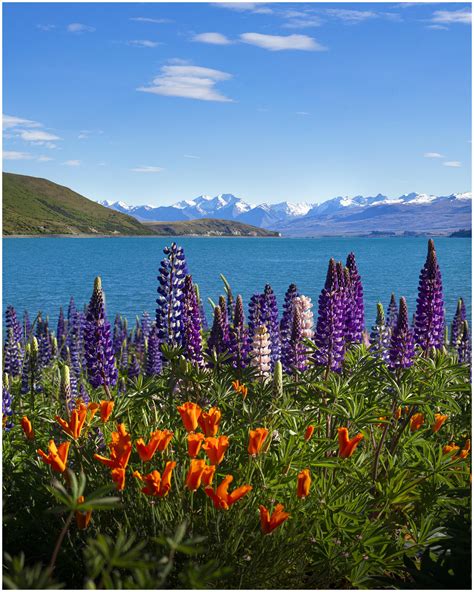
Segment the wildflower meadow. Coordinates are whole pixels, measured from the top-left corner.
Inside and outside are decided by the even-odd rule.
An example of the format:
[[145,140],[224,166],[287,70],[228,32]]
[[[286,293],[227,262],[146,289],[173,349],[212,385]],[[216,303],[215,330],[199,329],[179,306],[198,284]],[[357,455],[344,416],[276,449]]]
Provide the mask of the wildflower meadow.
[[442,277],[432,239],[420,275],[416,310],[408,310],[405,298],[387,294],[387,308],[380,303],[375,311],[364,311],[363,286],[354,253],[349,253],[346,262],[329,261],[326,281],[316,306],[291,283],[280,308],[270,284],[252,296],[247,307],[223,277],[223,293],[213,304],[213,320],[208,325],[198,287],[194,283],[182,248],[174,243],[166,249],[159,269],[156,313],[139,316],[132,325],[118,315],[113,325],[107,316],[105,294],[108,288],[96,277],[89,304],[83,308],[71,298],[67,310],[60,309],[57,325],[42,315],[21,317],[11,306],[6,308],[3,391],[3,571],[5,588],[141,589],[178,588],[254,589],[397,588],[405,589],[470,588],[470,445],[471,339],[462,294],[452,321],[445,318]]

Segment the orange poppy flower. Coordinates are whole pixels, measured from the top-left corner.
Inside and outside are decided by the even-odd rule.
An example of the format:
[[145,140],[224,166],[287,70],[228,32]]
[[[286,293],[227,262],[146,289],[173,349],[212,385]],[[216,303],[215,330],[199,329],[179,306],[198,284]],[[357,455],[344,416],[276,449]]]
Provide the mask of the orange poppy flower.
[[[83,530],[87,528],[90,522],[91,518],[92,510],[84,511],[77,510],[75,513],[75,516],[78,529]],[[84,501],[84,496],[79,496],[76,503],[82,504]]]
[[444,446],[442,450],[443,454],[446,455],[448,454],[457,452],[460,448],[461,447],[457,446],[452,442],[449,444]]
[[216,436],[221,418],[221,412],[217,407],[213,407],[207,412],[202,412],[198,419],[198,422],[206,437]]
[[304,439],[307,441],[311,439],[313,435],[315,429],[313,425],[308,425],[305,431]]
[[440,414],[436,413],[438,414],[435,414],[435,421],[433,425],[432,424],[432,429],[433,433],[435,433],[439,431],[439,430],[448,418],[448,415],[444,415]]
[[193,491],[197,490],[200,486],[202,477],[205,470],[206,464],[204,460],[192,460],[186,478],[186,486],[189,490]]
[[268,428],[257,428],[254,430],[250,430],[249,434],[248,453],[254,456],[258,455],[263,444],[268,435]]
[[162,476],[160,474],[156,469],[149,474],[143,477],[138,471],[134,471],[133,476],[138,478],[147,485],[141,491],[147,495],[157,497],[165,497],[169,492],[171,488],[171,480],[172,472],[177,463],[173,461],[168,461]]
[[260,520],[262,531],[266,534],[270,533],[287,519],[291,514],[284,512],[284,506],[281,504],[277,504],[270,517],[269,511],[262,505],[259,506],[260,514]]
[[343,458],[347,458],[351,456],[355,450],[358,444],[363,438],[363,434],[359,433],[353,438],[349,440],[348,432],[347,428],[343,427],[338,428],[339,456]]
[[198,454],[200,450],[205,437],[204,434],[198,433],[190,433],[187,438],[188,454],[191,458],[195,458]]
[[201,408],[196,404],[191,402],[187,402],[177,408],[179,412],[185,428],[189,432],[194,432],[198,425],[198,419],[202,412]]
[[58,416],[55,417],[56,421],[60,424],[64,431],[68,434],[73,438],[77,440],[80,436],[87,416],[87,407],[83,403],[79,403],[75,409],[71,412],[71,416],[69,421],[64,420]]
[[239,382],[239,380],[236,380],[232,382],[232,386],[234,390],[237,394],[241,394],[244,400],[245,400],[246,397],[248,393],[248,388],[244,385]]
[[306,498],[309,494],[311,482],[310,472],[309,469],[304,469],[298,474],[297,485],[297,496],[302,499]]
[[112,480],[116,483],[116,487],[118,491],[122,491],[125,487],[126,473],[125,468],[119,467],[115,467],[117,468],[113,468],[111,472],[111,476]]
[[67,464],[68,450],[69,452],[70,442],[63,442],[57,448],[54,440],[49,440],[48,450],[49,454],[48,455],[40,449],[37,450],[37,452],[42,458],[45,463],[51,465],[52,469],[56,472],[61,473],[65,471]]
[[470,449],[470,439],[467,439],[463,448],[456,457],[453,458],[458,459],[463,459],[467,457],[469,453]]
[[132,449],[132,445],[130,436],[127,432],[124,424],[118,424],[118,431],[112,433],[112,441],[109,445],[110,451],[110,459],[98,454],[94,454],[94,458],[112,469],[119,468],[125,469],[128,463]]
[[231,493],[228,492],[229,485],[233,480],[233,475],[227,475],[215,491],[210,487],[205,487],[205,492],[213,501],[215,509],[221,509],[228,510],[230,506],[236,502],[253,489],[251,485],[244,485],[237,488]]
[[410,428],[411,432],[414,432],[420,429],[424,423],[424,417],[422,413],[415,413],[410,419]]
[[201,482],[204,487],[211,485],[216,471],[216,466],[214,465],[205,465],[205,467],[202,473],[202,475]]
[[212,465],[217,465],[221,463],[224,457],[225,453],[229,446],[229,440],[227,436],[222,436],[218,437],[207,437],[202,447],[209,459]]
[[146,462],[151,460],[157,450],[164,451],[167,447],[173,436],[173,433],[168,430],[157,430],[151,433],[148,445],[147,446],[142,438],[141,438],[136,441],[136,448],[142,461]]
[[114,402],[105,400],[100,402],[100,413],[101,419],[104,423],[108,421],[112,413],[114,406]]
[[21,425],[24,432],[28,440],[33,440],[35,436],[34,431],[32,427],[31,421],[29,420],[27,416],[23,416],[21,421]]

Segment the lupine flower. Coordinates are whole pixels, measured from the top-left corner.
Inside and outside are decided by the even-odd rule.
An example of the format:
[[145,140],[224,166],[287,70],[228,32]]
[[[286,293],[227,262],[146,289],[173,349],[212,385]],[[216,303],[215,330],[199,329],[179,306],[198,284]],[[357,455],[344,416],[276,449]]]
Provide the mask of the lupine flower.
[[64,315],[62,306],[60,308],[58,320],[56,334],[57,341],[60,348],[62,348],[65,340],[66,338],[66,327]]
[[312,339],[313,335],[313,319],[312,306],[311,298],[302,295],[295,298],[294,303],[295,308],[299,310],[301,318],[302,334],[303,339]]
[[308,425],[305,431],[304,439],[307,441],[311,439],[313,435],[315,429],[313,425]]
[[271,515],[267,509],[262,505],[259,506],[260,514],[260,518],[261,528],[264,534],[269,534],[279,526],[285,521],[287,520],[290,514],[284,511],[284,506],[281,504],[277,504],[274,510]]
[[229,317],[225,298],[221,294],[218,304],[221,311],[221,322],[223,333],[223,339],[224,347],[226,350],[229,348],[230,340],[230,332]]
[[420,274],[417,303],[414,326],[414,333],[415,341],[424,351],[428,351],[432,347],[439,349],[443,346],[444,332],[444,306],[441,274],[438,263],[434,243],[430,238],[428,245],[428,255],[424,266]]
[[[127,432],[124,424],[118,424],[117,432],[112,432],[112,441],[109,445],[110,451],[110,459],[94,453],[94,458],[103,464],[113,469],[125,469],[128,463],[132,449],[132,445],[130,436]],[[115,474],[120,477],[118,473]]]
[[119,314],[116,314],[114,322],[113,335],[113,350],[116,357],[118,358],[120,355],[122,344],[122,337],[123,333],[122,324],[122,319]]
[[15,341],[20,344],[22,343],[23,333],[22,327],[18,321],[16,312],[13,306],[9,305],[6,309],[5,314],[5,321],[7,333],[11,330],[13,331],[13,336]]
[[231,357],[232,364],[235,369],[240,369],[244,368],[248,365],[248,361],[250,346],[248,331],[245,326],[245,321],[242,297],[238,295],[236,300],[233,320],[233,324],[230,330],[229,345],[229,350]]
[[212,500],[216,509],[228,510],[231,506],[253,489],[250,485],[244,485],[237,488],[231,493],[228,492],[229,485],[233,480],[233,476],[227,474],[215,491],[210,487],[206,487],[205,492]]
[[151,330],[148,337],[146,359],[146,365],[145,372],[146,376],[154,376],[160,374],[162,369],[162,356],[160,348],[159,332],[155,324]]
[[186,487],[191,491],[196,491],[201,485],[201,483],[206,486],[211,484],[215,473],[216,467],[215,465],[208,466],[204,460],[192,460],[186,478]]
[[248,453],[253,456],[257,456],[260,452],[262,446],[264,442],[268,435],[268,428],[257,428],[254,430],[250,430],[249,435],[248,449]]
[[457,305],[456,311],[451,325],[451,338],[450,342],[453,347],[458,347],[462,336],[463,327],[463,323],[466,319],[466,310],[464,302],[462,298],[459,298]]
[[[91,519],[92,510],[83,511],[79,510],[76,510],[75,513],[76,522],[78,529],[83,530],[87,529]],[[83,504],[85,500],[84,496],[80,496],[76,499],[78,504]]]
[[310,487],[311,483],[311,478],[309,469],[304,469],[298,474],[297,483],[297,496],[301,499],[306,498],[309,494]]
[[101,401],[100,404],[100,413],[101,419],[104,423],[108,421],[113,411],[114,407],[114,402],[112,401]]
[[84,330],[84,345],[88,379],[94,389],[103,384],[106,388],[116,385],[118,374],[115,362],[110,331],[110,325],[106,317],[104,294],[102,288],[100,277],[96,277],[94,285],[94,290],[88,308]]
[[272,288],[269,284],[266,284],[262,298],[262,308],[261,325],[265,326],[269,334],[271,354],[271,368],[273,369],[274,365],[281,357],[281,345],[278,308],[275,294]]
[[389,352],[391,331],[389,326],[385,322],[385,316],[383,306],[380,302],[377,305],[377,315],[375,325],[372,326],[372,330],[370,334],[370,347],[375,356],[381,359],[387,364],[389,360]]
[[182,300],[183,304],[182,308],[183,314],[182,320],[183,326],[183,346],[186,358],[193,363],[202,364],[202,344],[201,327],[202,329],[201,318],[195,288],[193,284],[191,276],[187,275],[184,282],[183,295]]
[[136,441],[136,448],[140,458],[142,461],[147,462],[151,460],[157,450],[162,452],[166,450],[174,434],[168,430],[156,430],[151,433],[149,443],[146,445],[142,437]]
[[15,340],[13,328],[8,329],[8,334],[4,350],[4,371],[13,377],[20,375],[21,369],[21,361],[22,355],[19,342]]
[[28,312],[25,310],[23,315],[22,330],[22,344],[25,345],[28,341],[30,337],[31,331],[31,325]]
[[411,433],[420,429],[424,423],[424,415],[421,413],[415,413],[410,419],[410,427]]
[[172,472],[176,465],[176,462],[172,461],[168,461],[162,476],[156,469],[146,476],[142,476],[138,471],[133,472],[133,476],[139,479],[146,484],[142,491],[144,493],[149,496],[159,497],[163,497],[167,496],[171,488],[171,482]]
[[179,412],[185,428],[187,432],[194,432],[198,425],[198,420],[203,410],[195,403],[191,402],[187,402],[182,405],[177,407]]
[[217,407],[213,407],[207,412],[202,412],[198,418],[198,422],[206,437],[215,436],[218,431],[221,418],[221,412]]
[[228,338],[226,342],[226,330],[225,323],[222,317],[222,311],[221,307],[217,306],[214,309],[214,314],[213,323],[207,344],[208,355],[212,355],[214,352],[218,355],[227,351],[228,345]]
[[347,336],[349,342],[354,343],[360,343],[362,339],[362,332],[365,325],[363,294],[363,289],[361,280],[355,259],[355,255],[352,251],[348,256],[346,262],[346,266],[349,271],[350,279],[350,295],[352,303],[352,313],[350,326],[350,330]]
[[263,313],[263,294],[256,293],[251,296],[249,303],[248,322],[248,327],[249,341],[252,342],[254,335],[258,328],[262,325]]
[[282,363],[279,359],[275,364],[273,375],[272,395],[274,399],[282,398],[283,394],[283,372]]
[[398,308],[394,293],[392,293],[390,301],[388,307],[387,321],[387,325],[393,330],[396,326],[398,321]]
[[296,370],[301,372],[306,369],[306,348],[303,342],[303,333],[302,320],[300,308],[296,304],[297,298],[295,298],[295,303],[293,311],[292,324],[290,338],[284,341],[282,355],[282,362],[285,368],[285,371],[290,374]]
[[42,450],[38,448],[37,452],[42,458],[45,463],[51,466],[52,470],[56,472],[62,473],[66,470],[68,453],[71,441],[63,442],[57,447],[54,440],[50,440],[48,447],[48,455]]
[[242,395],[243,399],[245,399],[248,393],[248,388],[244,385],[239,382],[239,380],[236,380],[232,382],[232,386],[235,392]]
[[317,363],[331,370],[336,371],[340,371],[344,353],[343,312],[340,292],[339,288],[335,261],[332,258],[329,263],[325,286],[319,298],[319,303],[318,318],[314,340],[317,348],[314,358]]
[[446,421],[448,419],[448,415],[445,415],[437,413],[436,415],[435,413],[435,421],[433,425],[432,424],[432,429],[433,433],[435,433],[439,431],[439,430]]
[[116,467],[111,470],[111,476],[112,480],[116,483],[116,487],[118,491],[120,491],[124,490],[125,486],[126,478],[126,472],[125,468],[120,467]]
[[7,374],[4,374],[4,378],[2,388],[2,426],[5,431],[9,431],[13,426],[13,422],[11,418],[13,414],[12,405],[12,396],[10,391],[9,378]]
[[198,455],[205,437],[203,433],[190,433],[187,437],[188,454],[191,458],[195,458]]
[[132,354],[130,363],[128,367],[128,372],[127,372],[129,380],[130,379],[136,379],[140,374],[141,370],[140,365],[137,358],[135,354]]
[[299,294],[295,284],[290,284],[285,294],[283,308],[283,312],[280,324],[280,332],[282,347],[282,357],[285,345],[285,344],[290,338],[293,322],[293,312],[294,300]]
[[43,368],[49,365],[52,357],[52,351],[49,330],[48,318],[44,322],[40,315],[37,322],[36,336],[38,343],[38,361],[39,365]]
[[459,363],[471,363],[471,342],[469,332],[469,327],[466,319],[463,323],[463,327],[462,331],[461,338],[458,349],[458,359]]
[[339,456],[343,458],[347,458],[351,456],[355,450],[358,444],[363,438],[363,434],[359,433],[353,438],[349,440],[348,431],[346,427],[342,427],[338,429]]
[[227,450],[229,446],[229,440],[227,436],[221,436],[217,437],[207,437],[202,447],[202,448],[208,457],[212,465],[219,465],[222,461]]
[[31,422],[27,416],[23,416],[21,422],[21,426],[24,432],[27,439],[29,440],[33,440],[35,436],[34,430],[33,430]]
[[389,354],[389,364],[392,369],[405,368],[412,367],[414,355],[414,343],[413,332],[408,321],[408,312],[405,298],[400,298],[400,306],[398,316],[397,325],[392,331]]
[[172,243],[170,247],[165,247],[163,251],[166,257],[161,261],[158,278],[159,282],[156,315],[156,323],[160,340],[169,344],[181,346],[183,343],[183,333],[182,316],[184,279],[188,272],[184,251],[182,247],[178,247],[176,243]]
[[270,337],[266,327],[265,326],[261,326],[256,329],[252,342],[252,349],[250,355],[250,365],[258,370],[259,380],[263,380],[269,376],[271,365],[271,348]]

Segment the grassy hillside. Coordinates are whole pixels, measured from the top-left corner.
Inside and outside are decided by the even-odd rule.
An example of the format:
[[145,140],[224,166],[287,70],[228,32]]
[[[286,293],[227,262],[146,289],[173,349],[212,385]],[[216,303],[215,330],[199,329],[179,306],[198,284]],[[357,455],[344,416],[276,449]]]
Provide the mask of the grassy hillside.
[[3,235],[22,234],[46,235],[51,234],[68,234],[141,235],[152,235],[154,231],[145,227],[133,218],[100,205],[67,188],[45,179],[9,173],[3,173]]
[[209,236],[231,236],[254,237],[275,237],[280,236],[278,232],[267,230],[238,222],[218,219],[212,219],[204,218],[195,220],[172,222],[143,222],[144,225],[159,235],[180,236],[190,235]]

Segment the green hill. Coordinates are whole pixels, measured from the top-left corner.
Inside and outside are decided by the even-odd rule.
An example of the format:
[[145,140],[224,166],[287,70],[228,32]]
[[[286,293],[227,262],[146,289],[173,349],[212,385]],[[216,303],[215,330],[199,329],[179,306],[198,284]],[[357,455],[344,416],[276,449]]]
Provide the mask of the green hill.
[[43,235],[58,234],[75,235],[79,234],[120,235],[154,235],[153,231],[139,223],[136,219],[100,205],[67,188],[45,179],[3,172],[3,235]]
[[247,237],[276,237],[280,236],[278,232],[267,230],[239,222],[217,219],[210,219],[204,218],[195,220],[171,222],[143,222],[144,225],[158,235],[181,236],[189,235],[200,236],[224,236]]

